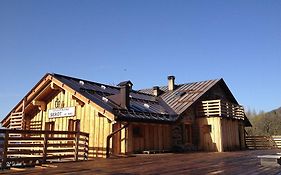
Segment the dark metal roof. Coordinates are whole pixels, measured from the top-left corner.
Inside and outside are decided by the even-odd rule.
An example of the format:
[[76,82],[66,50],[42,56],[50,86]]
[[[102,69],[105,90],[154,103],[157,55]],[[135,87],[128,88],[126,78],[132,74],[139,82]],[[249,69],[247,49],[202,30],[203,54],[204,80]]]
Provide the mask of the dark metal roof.
[[[52,76],[63,83],[93,102],[112,113],[116,116],[116,120],[136,121],[151,122],[169,122],[176,121],[183,112],[184,112],[210,89],[218,83],[223,86],[228,95],[232,100],[233,102],[238,104],[234,97],[223,80],[224,79],[218,79],[184,84],[176,85],[174,91],[169,91],[167,86],[158,87],[163,93],[159,96],[153,96],[153,88],[136,91],[131,89],[129,94],[130,98],[130,105],[128,109],[122,108],[120,102],[120,87],[107,85],[105,84],[89,81],[72,77],[56,74],[46,74],[40,82],[48,75]],[[131,83],[129,80],[125,82],[121,82],[120,84]]]
[[144,120],[155,121],[162,121],[166,122],[170,121],[174,121],[178,118],[175,112],[168,107],[170,106],[161,105],[162,100],[152,95],[147,94],[132,90],[130,92],[130,106],[128,110],[121,107],[119,95],[120,95],[120,87],[111,86],[104,84],[89,81],[57,74],[53,74],[54,78],[58,79],[58,80],[72,88],[74,90],[78,92],[98,105],[111,112],[117,116],[117,120],[133,120],[140,121]]
[[[198,99],[212,87],[217,83],[223,79],[215,79],[217,80],[212,80],[197,82],[184,84],[176,85],[176,86],[175,90],[171,91],[169,91],[167,86],[158,87],[161,88],[159,89],[165,92],[160,96],[163,100],[169,106],[179,115],[182,113],[189,107]],[[141,90],[139,91],[145,93],[149,94],[153,94],[153,89],[143,89],[145,90]]]

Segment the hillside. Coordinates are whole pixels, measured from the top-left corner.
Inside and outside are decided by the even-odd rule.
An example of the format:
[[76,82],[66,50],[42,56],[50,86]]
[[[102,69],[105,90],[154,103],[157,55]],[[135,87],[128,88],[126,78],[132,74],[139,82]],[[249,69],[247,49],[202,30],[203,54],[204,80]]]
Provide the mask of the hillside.
[[279,108],[266,113],[262,112],[258,114],[253,114],[250,112],[246,115],[249,116],[249,119],[253,126],[254,127],[248,128],[246,130],[249,135],[281,135],[281,107]]

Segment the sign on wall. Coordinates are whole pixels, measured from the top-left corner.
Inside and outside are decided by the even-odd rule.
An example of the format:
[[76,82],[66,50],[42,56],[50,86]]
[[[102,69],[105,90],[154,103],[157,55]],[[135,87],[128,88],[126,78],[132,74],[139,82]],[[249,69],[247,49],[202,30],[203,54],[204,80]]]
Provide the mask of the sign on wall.
[[49,118],[67,117],[74,116],[75,116],[75,107],[64,107],[66,108],[62,108],[50,109],[49,112]]

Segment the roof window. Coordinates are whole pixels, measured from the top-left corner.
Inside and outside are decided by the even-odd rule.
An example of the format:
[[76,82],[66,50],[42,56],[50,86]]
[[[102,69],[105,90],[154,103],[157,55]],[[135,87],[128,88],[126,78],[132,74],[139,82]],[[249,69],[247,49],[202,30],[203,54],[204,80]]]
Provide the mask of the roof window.
[[188,93],[184,91],[178,91],[180,92],[176,92],[175,95],[177,97],[181,97],[185,95],[186,94]]

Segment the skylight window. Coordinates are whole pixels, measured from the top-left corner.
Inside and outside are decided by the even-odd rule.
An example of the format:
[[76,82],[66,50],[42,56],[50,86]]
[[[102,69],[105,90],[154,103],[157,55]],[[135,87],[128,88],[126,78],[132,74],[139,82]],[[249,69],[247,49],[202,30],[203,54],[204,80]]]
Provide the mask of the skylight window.
[[185,95],[186,94],[188,93],[184,91],[178,91],[180,92],[176,92],[175,95],[177,97],[181,97]]
[[145,103],[144,106],[145,108],[149,108],[151,106],[149,104]]

